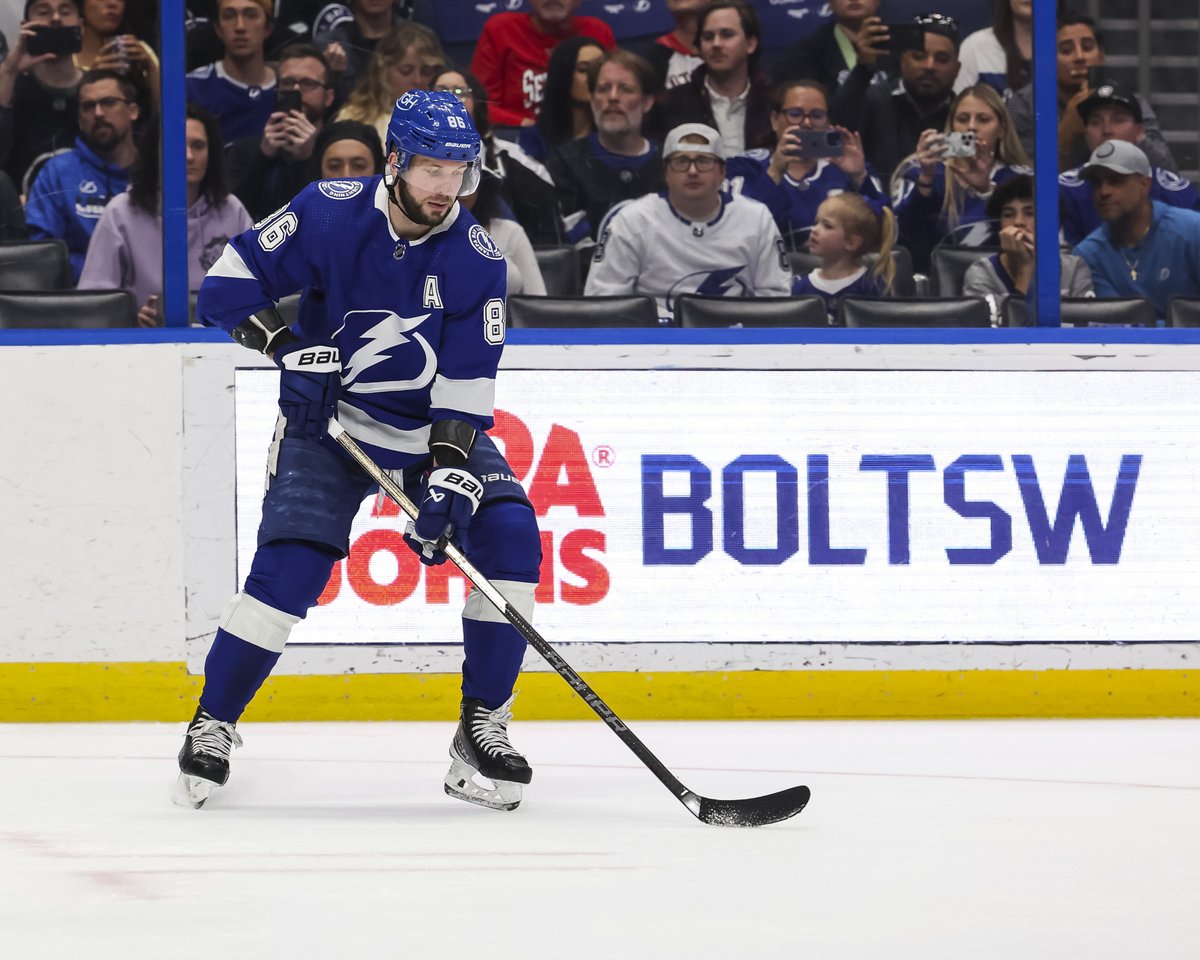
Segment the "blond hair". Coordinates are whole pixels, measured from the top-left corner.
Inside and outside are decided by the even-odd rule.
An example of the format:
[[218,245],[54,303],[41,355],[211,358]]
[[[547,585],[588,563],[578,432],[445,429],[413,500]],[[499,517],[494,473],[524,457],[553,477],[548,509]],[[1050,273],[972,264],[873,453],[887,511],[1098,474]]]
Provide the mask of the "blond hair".
[[896,275],[896,269],[892,253],[896,238],[895,218],[890,208],[884,207],[881,215],[858,193],[843,192],[827,197],[821,206],[827,210],[827,215],[841,226],[846,238],[857,237],[863,241],[856,255],[860,260],[870,253],[877,253],[878,257],[870,272],[873,276],[882,281],[884,294],[891,295]]
[[355,87],[351,92],[337,118],[374,124],[381,115],[390,117],[395,100],[387,83],[386,74],[389,67],[402,60],[410,48],[414,48],[419,56],[436,59],[440,64],[445,62],[444,52],[435,34],[428,28],[418,23],[403,23],[391,30],[380,39]]

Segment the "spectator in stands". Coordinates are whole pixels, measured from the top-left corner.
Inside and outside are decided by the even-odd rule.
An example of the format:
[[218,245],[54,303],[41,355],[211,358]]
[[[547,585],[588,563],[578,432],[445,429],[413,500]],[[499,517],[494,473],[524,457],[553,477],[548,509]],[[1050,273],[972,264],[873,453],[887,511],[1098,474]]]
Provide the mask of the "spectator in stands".
[[[997,186],[1016,175],[1030,172],[1028,161],[1012,127],[999,94],[989,85],[980,83],[961,92],[952,105],[945,134],[930,129],[921,134],[915,154],[900,165],[893,177],[893,194],[900,226],[900,241],[912,254],[915,269],[927,272],[933,247],[941,241],[976,247],[986,242],[989,232],[986,225],[986,199]],[[969,133],[974,135],[973,155],[946,159],[947,135]]]
[[1169,299],[1174,296],[1200,297],[1200,214],[1151,199],[1152,169],[1144,152],[1125,140],[1110,140],[1098,145],[1083,168],[1083,174],[1091,182],[1096,205],[1104,222],[1078,245],[1074,252],[1089,264],[1097,297],[1142,297],[1152,302],[1158,319],[1166,319]]
[[0,161],[16,186],[23,191],[29,186],[23,182],[27,170],[39,156],[70,147],[78,131],[78,87],[82,74],[70,54],[30,54],[26,46],[41,26],[64,27],[80,24],[80,10],[76,0],[26,0],[23,21],[11,51],[0,66]]
[[[824,298],[830,322],[834,323],[840,299],[847,296],[878,297],[891,295],[895,276],[895,265],[890,253],[895,241],[895,223],[891,210],[885,207],[881,212],[855,193],[842,193],[826,198],[817,209],[809,240],[809,252],[820,258],[821,266],[796,280],[793,291],[797,296],[814,295]],[[877,254],[873,267],[865,261],[868,254]]]
[[[1115,84],[1104,84],[1078,105],[1078,112],[1085,122],[1084,138],[1088,147],[1094,150],[1107,140],[1122,140],[1138,146],[1147,156],[1145,131],[1139,98],[1123,90]],[[1059,178],[1059,191],[1063,208],[1062,233],[1068,243],[1076,244],[1102,223],[1093,201],[1091,181],[1078,169],[1065,171]],[[1152,166],[1151,199],[1182,208],[1200,209],[1200,195],[1190,182],[1170,171]]]
[[10,177],[0,170],[0,241],[17,241],[26,239],[25,219],[20,197]]
[[380,40],[345,105],[337,114],[337,120],[354,120],[373,125],[386,145],[386,131],[395,101],[410,89],[429,89],[430,82],[444,66],[445,56],[440,43],[432,30],[420,24],[406,22],[392,30]]
[[[770,120],[776,142],[773,150],[760,149],[729,159],[726,174],[733,188],[769,207],[782,234],[802,243],[816,219],[817,209],[828,196],[845,191],[861,194],[878,213],[891,205],[881,185],[867,167],[860,137],[847,128],[830,126],[826,91],[814,80],[792,80],[777,88]],[[841,138],[842,152],[834,157],[816,157],[806,154],[799,139],[803,131],[836,131]]]
[[675,301],[680,294],[742,297],[789,296],[793,278],[781,237],[767,208],[755,200],[721,192],[725,171],[722,138],[717,130],[707,125],[688,123],[670,130],[664,145],[666,194],[650,194],[618,207],[602,229],[585,286],[585,295],[645,294],[656,297],[661,319],[672,319]]
[[914,151],[921,133],[928,129],[940,130],[945,127],[953,97],[953,85],[959,71],[958,51],[960,35],[958,22],[939,13],[915,16],[913,21],[924,29],[924,50],[903,50],[898,58],[900,83],[893,87],[871,82],[873,72],[861,59],[838,89],[831,104],[831,113],[838,123],[861,134],[865,155],[873,170],[888,179],[900,162]]
[[506,12],[494,14],[486,22],[473,54],[470,70],[481,80],[486,90],[492,124],[500,126],[532,126],[542,102],[550,54],[557,45],[570,37],[585,36],[595,39],[607,50],[616,46],[611,28],[600,19],[575,14],[583,0],[530,0],[531,11],[527,13]]
[[[1026,296],[1033,280],[1035,264],[1035,239],[1036,213],[1033,177],[1020,174],[998,186],[987,200],[987,215],[997,226],[997,237],[1001,251],[969,266],[964,276],[963,293],[967,296],[982,296],[990,302],[994,320],[998,320],[1003,299],[1008,296]],[[1086,263],[1080,257],[1063,253],[1060,258],[1061,292],[1062,297],[1089,297],[1094,295],[1091,275]]]
[[546,295],[546,286],[529,238],[519,223],[507,216],[501,194],[501,180],[488,171],[483,171],[477,192],[460,198],[460,202],[485,227],[505,256],[507,271],[507,294]]
[[338,121],[323,128],[317,139],[314,156],[319,165],[319,179],[363,178],[384,173],[384,157],[382,144],[374,127],[354,121]]
[[[160,302],[163,285],[162,256],[162,221],[159,191],[159,143],[158,122],[145,126],[129,190],[114,199],[105,210],[96,230],[79,283],[84,288],[124,288],[132,291],[139,306],[137,321],[143,327],[162,325]],[[196,291],[209,268],[216,262],[231,237],[250,228],[253,222],[240,202],[227,191],[224,180],[221,130],[214,116],[202,108],[188,104],[186,126],[186,175],[188,232],[189,290]]]
[[491,129],[487,100],[482,84],[473,74],[453,68],[447,68],[434,78],[432,89],[454,94],[471,113],[481,138],[483,167],[500,180],[501,199],[535,245],[559,244],[564,239],[554,181],[546,167],[526,154],[517,143],[497,138]]
[[1031,80],[1032,36],[1032,14],[1033,0],[996,0],[996,12],[993,26],[972,33],[963,41],[960,51],[961,69],[955,85],[956,94],[979,83],[989,84],[1006,97],[1023,86]]
[[643,136],[642,122],[653,101],[653,69],[645,59],[628,51],[616,50],[605,53],[589,74],[588,81],[596,131],[584,138],[572,140],[558,148],[547,162],[558,191],[559,202],[564,217],[565,241],[576,244],[594,240],[608,210],[619,202],[659,190],[664,183],[662,161],[658,143]]
[[885,82],[887,75],[883,70],[890,36],[882,20],[878,16],[880,0],[829,0],[834,18],[796,43],[781,59],[775,71],[774,81],[777,85],[793,79],[808,79],[817,81],[827,90],[836,92],[855,69],[863,68],[869,82]]
[[273,0],[218,0],[216,33],[224,48],[223,58],[187,74],[186,87],[188,100],[204,107],[216,116],[228,144],[245,137],[260,137],[274,109],[276,76],[264,58],[264,45],[273,24]]
[[313,30],[313,42],[322,50],[333,73],[337,102],[342,103],[358,83],[379,41],[393,29],[405,23],[408,15],[392,0],[349,0],[350,17],[345,16],[345,8],[339,9],[333,4],[323,10]]
[[522,127],[516,140],[527,154],[544,164],[551,152],[571,140],[592,133],[595,127],[589,89],[589,68],[607,52],[597,41],[589,37],[572,37],[559,44],[550,55],[541,106],[534,125]]
[[58,238],[65,242],[69,252],[73,279],[78,280],[93,233],[106,206],[117,196],[125,192],[129,179],[129,170],[138,155],[133,126],[141,114],[132,80],[112,71],[98,70],[86,72],[79,87],[79,135],[73,148],[57,154],[43,164],[30,188],[26,208],[26,219],[30,237],[35,240]]
[[694,70],[703,63],[696,48],[699,14],[708,0],[667,0],[667,7],[675,20],[675,27],[672,31],[657,38],[653,47],[647,54],[647,59],[654,69],[656,78],[656,89],[664,90],[686,84]]
[[314,154],[314,147],[334,97],[330,70],[319,50],[310,44],[295,44],[284,48],[277,69],[277,99],[299,96],[300,109],[272,112],[261,136],[236,140],[226,151],[229,186],[255,220],[259,220],[289,201],[305,185],[317,177],[319,163]]
[[771,88],[766,78],[758,69],[761,30],[756,10],[743,0],[710,0],[700,13],[697,44],[703,63],[693,73],[689,81],[666,92],[661,103],[661,126],[670,129],[685,123],[700,123],[713,126],[721,132],[724,155],[731,156],[770,144],[772,137],[770,118]]
[[[1081,166],[1086,160],[1092,148],[1087,145],[1085,134],[1086,124],[1078,108],[1095,92],[1087,84],[1089,69],[1102,66],[1105,61],[1103,38],[1091,17],[1067,11],[1059,18],[1056,37],[1057,52],[1058,138],[1060,171]],[[1145,136],[1139,144],[1154,166],[1178,173],[1178,166],[1161,132],[1156,115],[1146,98],[1133,94],[1140,110]],[[1006,104],[1022,145],[1031,157],[1034,152],[1033,86],[1031,82],[1014,93]]]
[[138,101],[144,116],[156,111],[160,102],[159,60],[152,47],[124,28],[126,16],[126,0],[82,0],[82,48],[75,58],[77,66],[85,70],[103,69],[115,71],[132,79],[145,96]]

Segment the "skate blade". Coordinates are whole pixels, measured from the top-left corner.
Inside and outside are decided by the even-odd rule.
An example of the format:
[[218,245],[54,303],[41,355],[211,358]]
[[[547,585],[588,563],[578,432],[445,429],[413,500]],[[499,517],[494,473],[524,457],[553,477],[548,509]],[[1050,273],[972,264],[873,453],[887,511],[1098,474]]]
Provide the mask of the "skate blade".
[[172,802],[179,806],[197,809],[202,807],[212,794],[219,784],[203,778],[190,775],[181,772],[177,779],[172,797]]
[[456,758],[452,758],[451,766],[445,778],[444,785],[445,793],[449,796],[492,809],[510,811],[518,807],[522,799],[522,784],[510,781],[494,780],[485,777],[472,767]]

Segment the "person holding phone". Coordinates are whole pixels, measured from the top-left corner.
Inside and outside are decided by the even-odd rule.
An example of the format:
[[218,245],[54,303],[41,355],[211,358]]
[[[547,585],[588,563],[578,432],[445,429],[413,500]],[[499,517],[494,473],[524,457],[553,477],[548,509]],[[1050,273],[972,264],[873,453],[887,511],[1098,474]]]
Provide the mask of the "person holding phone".
[[828,196],[842,192],[860,193],[877,214],[890,205],[887,195],[866,164],[860,136],[849,129],[830,124],[827,93],[819,83],[809,80],[793,80],[778,88],[770,117],[776,142],[773,148],[756,150],[729,159],[727,176],[732,189],[768,205],[783,236],[791,238],[793,247],[802,245],[816,219],[817,209]]
[[12,49],[0,66],[0,162],[15,184],[24,191],[25,174],[38,156],[71,146],[78,131],[77,111],[78,87],[83,73],[72,60],[81,43],[81,11],[77,0],[26,0],[23,19]]
[[887,26],[879,16],[880,0],[830,0],[829,5],[834,18],[793,45],[775,68],[774,81],[778,85],[790,80],[805,79],[815,80],[834,94],[856,69],[866,75],[867,83],[886,83],[890,69],[891,38]]
[[140,104],[144,112],[156,109],[160,101],[159,60],[153,49],[128,30],[124,30],[127,5],[126,0],[82,0],[82,42],[80,51],[75,55],[76,64],[83,70],[101,69],[110,70],[128,77],[138,83],[144,93]]

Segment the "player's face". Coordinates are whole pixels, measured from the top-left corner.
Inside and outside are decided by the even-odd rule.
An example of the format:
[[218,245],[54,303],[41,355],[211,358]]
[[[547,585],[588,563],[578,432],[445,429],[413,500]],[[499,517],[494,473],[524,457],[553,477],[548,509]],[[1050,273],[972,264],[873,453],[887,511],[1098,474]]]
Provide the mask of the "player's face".
[[252,0],[219,0],[219,9],[215,31],[225,48],[227,54],[234,58],[251,56],[262,51],[272,23],[267,17],[263,7]]
[[1086,24],[1072,24],[1061,28],[1057,31],[1057,73],[1058,83],[1061,88],[1074,92],[1080,89],[1086,81],[1088,67],[1101,66],[1104,61],[1104,54],[1097,41],[1092,27]]
[[758,46],[758,38],[747,38],[738,11],[728,8],[722,8],[714,11],[705,18],[700,34],[699,54],[712,73],[719,75],[728,74],[745,65]]
[[960,68],[958,55],[952,40],[940,34],[925,32],[925,50],[904,50],[900,58],[901,78],[907,88],[918,98],[925,100],[935,100],[945,96],[951,90]]
[[1087,179],[1091,183],[1093,201],[1101,218],[1108,223],[1118,222],[1129,217],[1149,202],[1150,178],[1131,174],[1127,175],[1101,168],[1093,168],[1087,172]]
[[201,121],[189,117],[186,122],[185,135],[186,179],[188,186],[198,186],[206,175],[209,161],[209,146],[206,129]]
[[132,127],[139,114],[136,103],[127,102],[118,82],[111,79],[105,79],[81,86],[79,93],[79,122],[80,134],[86,143],[101,152],[108,152],[132,134]]
[[577,53],[574,72],[572,78],[571,99],[576,103],[583,104],[589,102],[591,96],[588,84],[588,77],[590,65],[603,56],[604,50],[598,46],[588,45],[581,48]]
[[1094,150],[1102,143],[1109,139],[1121,140],[1136,144],[1140,143],[1144,135],[1144,126],[1135,120],[1132,111],[1123,106],[1113,105],[1095,106],[1090,112],[1086,121],[1085,138],[1089,150]]
[[430,83],[440,66],[434,59],[418,52],[415,46],[409,46],[400,60],[387,64],[384,80],[393,98],[398,98],[407,91],[414,89],[428,89]]
[[1018,199],[1005,204],[1002,208],[1000,214],[1000,225],[1002,229],[1015,226],[1020,228],[1031,234],[1035,231],[1036,220],[1035,205],[1032,199]]
[[537,20],[546,25],[560,25],[572,17],[578,9],[583,0],[529,0],[533,15]]
[[102,37],[113,36],[119,27],[125,11],[125,0],[85,0],[83,7],[83,20],[87,27]]
[[325,70],[320,61],[307,57],[299,57],[283,61],[278,68],[278,89],[282,91],[295,89],[300,92],[302,109],[307,119],[314,124],[321,121],[333,100],[335,90],[325,85]]
[[977,152],[986,155],[993,155],[1002,133],[1002,126],[999,118],[989,105],[981,99],[973,96],[966,96],[960,102],[952,117],[952,130],[956,132],[975,132]]
[[321,158],[321,178],[328,179],[355,177],[369,177],[375,172],[375,159],[367,145],[358,140],[337,140],[327,146]]
[[416,223],[428,226],[436,226],[443,221],[455,202],[468,165],[419,156],[412,158],[408,168],[398,179],[400,206],[407,217]]
[[[682,149],[673,153],[666,165],[665,176],[669,197],[674,205],[695,205],[708,200],[714,205],[718,202],[719,190],[725,174],[724,164],[711,153]],[[676,169],[684,164],[686,158],[687,162],[686,169]]]
[[596,88],[591,98],[593,114],[597,127],[603,132],[613,135],[640,132],[644,115],[652,100],[644,94],[638,77],[626,67],[618,63],[608,62],[601,68],[597,77]]

